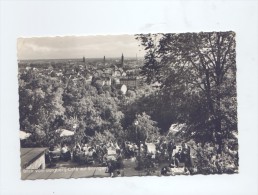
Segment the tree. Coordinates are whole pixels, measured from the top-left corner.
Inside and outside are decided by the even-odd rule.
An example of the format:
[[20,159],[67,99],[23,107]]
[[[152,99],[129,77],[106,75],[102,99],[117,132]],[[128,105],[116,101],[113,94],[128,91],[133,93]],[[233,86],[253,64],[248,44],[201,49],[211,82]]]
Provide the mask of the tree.
[[56,131],[57,129],[62,128],[73,130],[75,133],[71,141],[77,142],[81,142],[91,136],[96,136],[105,132],[108,132],[116,137],[123,135],[121,121],[123,117],[123,113],[119,109],[118,104],[119,100],[115,97],[113,97],[109,94],[113,91],[109,86],[104,88],[103,92],[99,93],[98,89],[85,81],[85,79],[75,75],[64,76],[64,78],[52,77],[47,74],[42,74],[47,69],[39,69],[37,72],[32,69],[28,71],[21,71],[19,77],[19,87],[20,103],[19,107],[20,113],[20,128],[33,134],[25,144],[27,146],[47,146],[51,143],[56,143],[61,141],[60,137]]
[[[201,131],[203,135],[203,138],[207,137],[206,141],[213,141],[219,144],[219,150],[221,151],[223,142],[223,138],[227,137],[231,130],[236,129],[236,102],[230,101],[236,97],[236,84],[235,37],[235,33],[231,32],[215,32],[205,33],[201,33],[164,34],[159,36],[158,43],[154,44],[154,39],[157,39],[157,35],[137,35],[137,38],[145,48],[147,52],[145,59],[145,64],[142,69],[142,74],[147,77],[146,82],[160,81],[163,85],[163,88],[173,94],[176,91],[181,90],[180,97],[184,100],[190,100],[190,109],[188,113],[185,113],[185,118],[192,128],[189,128],[189,134],[194,134]],[[196,112],[201,109],[202,117],[196,119]],[[192,101],[197,99],[201,101],[195,106],[191,106]],[[231,107],[230,114],[227,112]],[[233,117],[233,120],[228,119]],[[210,140],[211,135],[213,140]]]
[[141,113],[143,114],[138,114],[132,125],[128,128],[127,133],[127,137],[130,141],[134,142],[139,146],[141,141],[143,142],[147,141],[148,142],[152,142],[156,140],[159,135],[159,128],[156,126],[157,124],[158,123],[152,120],[151,120],[150,116],[145,113]]
[[120,121],[123,117],[123,113],[118,110],[117,101],[116,103],[115,98],[111,97],[109,91],[111,91],[110,87],[107,87],[103,93],[99,94],[99,90],[97,86],[95,87],[85,82],[81,82],[76,84],[75,88],[72,82],[71,82],[63,96],[64,104],[65,109],[66,107],[66,116],[69,118],[76,118],[80,127],[79,131],[81,136],[83,136],[83,131],[85,134],[85,136],[94,136],[98,133],[103,133],[106,129],[115,135],[116,137],[122,129]]
[[35,145],[42,146],[47,146],[52,139],[56,139],[55,129],[62,123],[62,118],[64,114],[65,110],[62,99],[63,91],[62,87],[58,79],[48,76],[44,76],[34,71],[30,71],[20,75],[19,82],[19,101],[20,123],[20,128],[29,132],[32,133],[31,138]]
[[144,64],[140,72],[141,75],[145,76],[147,84],[148,83],[149,84],[159,80],[160,78],[160,74],[159,76],[161,65],[160,67],[159,60],[158,52],[159,48],[159,40],[161,35],[162,37],[162,34],[138,34],[137,36],[136,34],[136,39],[140,41],[145,50],[146,51]]

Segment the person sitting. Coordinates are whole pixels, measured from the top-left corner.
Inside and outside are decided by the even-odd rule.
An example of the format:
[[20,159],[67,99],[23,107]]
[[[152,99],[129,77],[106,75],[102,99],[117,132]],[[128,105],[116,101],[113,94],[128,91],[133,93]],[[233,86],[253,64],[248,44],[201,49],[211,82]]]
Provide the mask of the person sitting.
[[83,149],[83,151],[88,151],[88,150],[90,146],[88,144],[84,144]]
[[181,149],[179,149],[177,153],[175,155],[175,163],[177,167],[185,166],[184,165],[185,161],[184,156]]
[[53,156],[52,152],[54,151],[54,146],[51,145],[47,151],[46,152],[45,159],[46,163],[50,164],[50,167],[53,163],[53,157],[51,156]]
[[189,169],[186,167],[184,169],[184,173],[185,175],[189,175],[190,173]]
[[185,161],[185,165],[190,172],[192,172],[193,162],[192,157],[191,159],[191,154],[189,153],[191,153],[190,149],[190,145],[189,147],[185,142],[182,146],[183,150],[183,154]]
[[129,144],[128,147],[129,154],[129,158],[133,157],[134,155],[134,148],[132,144]]
[[93,156],[93,148],[89,148],[88,151],[88,156],[91,157]]
[[161,175],[166,176],[168,176],[172,174],[170,168],[167,166],[166,166],[162,168],[161,171]]
[[114,177],[115,166],[113,161],[109,161],[107,164],[107,168],[108,172],[110,175],[110,177]]
[[86,155],[86,152],[85,154],[87,159],[87,163],[93,163],[94,162],[93,157],[93,148],[89,148]]
[[66,145],[65,143],[61,149],[61,152],[64,153],[65,153],[69,150],[68,149]]
[[176,162],[176,158],[174,157],[173,156],[170,162],[170,166],[169,164],[170,168],[176,168],[177,167]]
[[103,146],[101,145],[97,150],[96,154],[97,152],[97,159],[100,164],[103,164],[103,158],[105,154],[105,152]]
[[103,156],[103,161],[102,159],[103,165],[108,165],[108,160],[109,162],[108,155],[106,152]]
[[137,145],[138,144],[133,144],[133,155],[135,158],[138,154],[139,149]]
[[123,166],[123,160],[122,155],[120,149],[119,151],[118,149],[116,158],[117,166],[115,166],[119,169],[121,169]]
[[70,160],[71,158],[71,156],[70,151],[69,151],[67,146],[65,145],[67,144],[64,144],[61,150],[61,155],[63,160],[66,161]]
[[164,150],[168,149],[167,148],[167,143],[165,139],[162,144],[163,151]]
[[189,146],[185,143],[183,143],[182,146],[183,153],[187,155],[188,156],[190,156],[190,146]]
[[80,158],[81,149],[80,149],[79,145],[76,145],[73,153],[74,159],[75,162],[79,162]]
[[122,177],[121,171],[117,170],[116,173],[117,178],[118,177]]
[[167,149],[169,156],[169,160],[172,160],[172,157],[173,151],[176,147],[174,143],[174,142],[173,138],[168,144],[168,149]]
[[81,147],[79,143],[76,143],[74,147],[74,151],[77,147],[78,148],[81,150]]

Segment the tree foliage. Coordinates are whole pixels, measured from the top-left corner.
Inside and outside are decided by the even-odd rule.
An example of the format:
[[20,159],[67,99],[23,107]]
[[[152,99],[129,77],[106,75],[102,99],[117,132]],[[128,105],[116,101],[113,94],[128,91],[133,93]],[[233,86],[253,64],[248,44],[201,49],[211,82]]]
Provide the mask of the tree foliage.
[[108,131],[115,136],[120,135],[122,130],[121,121],[123,117],[123,113],[119,109],[117,98],[110,95],[112,92],[110,88],[101,87],[102,92],[97,88],[89,83],[87,83],[85,79],[79,76],[67,76],[63,78],[53,77],[50,75],[40,73],[42,71],[36,71],[32,69],[28,71],[21,72],[19,76],[20,114],[20,128],[33,134],[27,141],[27,145],[34,146],[47,146],[51,142],[57,143],[61,141],[61,139],[56,130],[60,128],[68,129],[75,132],[74,139],[75,142],[81,142],[87,140],[87,136],[94,136]]
[[127,136],[128,140],[132,141],[135,143],[140,144],[140,142],[154,142],[157,138],[159,135],[159,129],[157,126],[157,122],[152,120],[151,120],[150,116],[145,113],[141,113],[143,114],[138,114],[135,119],[131,125],[127,130]]
[[65,109],[62,104],[63,104],[62,97],[63,89],[59,82],[56,78],[48,77],[39,74],[35,71],[31,70],[25,74],[20,76],[20,80],[19,93],[20,97],[19,101],[20,121],[20,128],[29,132],[32,133],[32,138],[36,144],[44,145],[48,144],[51,139],[55,139],[55,130],[62,122],[62,117],[65,111]]
[[226,138],[230,133],[230,131],[236,129],[236,76],[235,45],[235,34],[232,32],[212,32],[208,33],[203,33],[161,34],[158,35],[144,34],[137,35],[137,38],[145,48],[147,52],[145,58],[145,64],[142,70],[142,74],[146,76],[146,81],[151,82],[158,81],[162,83],[162,87],[163,93],[167,93],[168,99],[177,103],[175,110],[179,109],[181,114],[177,117],[182,118],[190,125],[188,135],[194,135],[195,138],[200,138],[204,141],[214,141],[222,145],[222,138]]

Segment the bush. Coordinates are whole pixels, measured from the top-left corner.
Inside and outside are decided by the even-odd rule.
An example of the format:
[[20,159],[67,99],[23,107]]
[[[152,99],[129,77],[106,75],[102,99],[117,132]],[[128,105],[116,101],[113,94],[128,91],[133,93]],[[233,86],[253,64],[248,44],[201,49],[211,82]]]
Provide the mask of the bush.
[[[222,153],[220,154],[217,153],[217,147],[212,144],[208,143],[206,143],[203,147],[199,146],[197,147],[196,154],[196,162],[195,162],[197,169],[197,173],[202,174],[216,174],[229,173],[233,173],[237,172],[238,168],[238,157],[237,152],[233,154],[228,151],[230,150],[224,149]],[[224,147],[227,148],[227,147],[228,146]]]

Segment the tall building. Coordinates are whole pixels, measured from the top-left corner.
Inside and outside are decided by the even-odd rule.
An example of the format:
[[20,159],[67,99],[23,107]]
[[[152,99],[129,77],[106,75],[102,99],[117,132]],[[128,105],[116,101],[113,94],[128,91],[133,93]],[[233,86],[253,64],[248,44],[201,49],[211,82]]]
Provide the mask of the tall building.
[[122,52],[121,61],[121,66],[123,69],[124,63],[124,56]]
[[103,63],[105,66],[106,62],[105,56],[104,55]]

